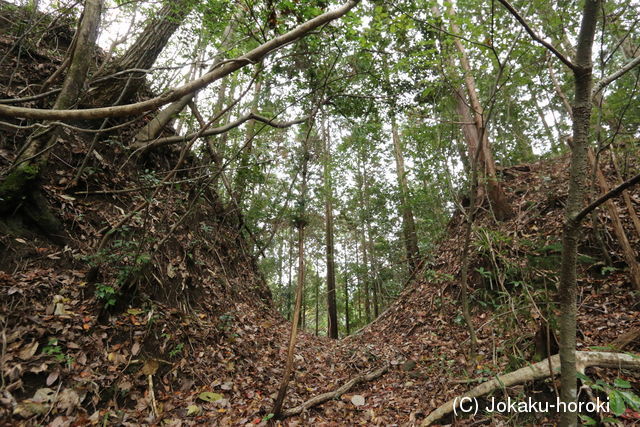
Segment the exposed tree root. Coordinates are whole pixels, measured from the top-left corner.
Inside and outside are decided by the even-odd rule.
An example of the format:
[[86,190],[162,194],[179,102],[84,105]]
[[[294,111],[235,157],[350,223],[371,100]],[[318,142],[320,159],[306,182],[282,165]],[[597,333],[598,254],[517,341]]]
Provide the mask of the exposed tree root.
[[[436,409],[423,421],[422,426],[429,426],[454,410],[454,405],[459,402],[461,397],[475,398],[489,393],[495,390],[551,376],[550,371],[550,365],[552,369],[552,375],[554,376],[560,373],[560,364],[559,355],[555,355],[550,358],[507,374],[505,374],[479,385],[463,395],[459,396],[458,400],[452,399]],[[576,356],[577,371],[582,372],[587,368],[594,366],[611,368],[640,369],[640,358],[635,358],[629,354],[602,352],[585,352],[577,351]]]
[[369,373],[353,378],[336,390],[321,394],[310,399],[298,406],[282,411],[281,418],[297,415],[310,408],[339,397],[347,392],[356,385],[365,382],[371,381],[378,378],[387,372],[389,368],[388,363],[382,367]]

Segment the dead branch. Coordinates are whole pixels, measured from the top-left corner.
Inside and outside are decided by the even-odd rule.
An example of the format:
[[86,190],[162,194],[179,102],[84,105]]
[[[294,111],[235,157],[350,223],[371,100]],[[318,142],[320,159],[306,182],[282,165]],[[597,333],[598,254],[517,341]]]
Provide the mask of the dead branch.
[[[454,405],[459,402],[462,397],[476,398],[497,390],[526,382],[545,378],[550,376],[549,368],[551,364],[553,376],[560,374],[560,364],[559,355],[555,355],[550,358],[507,374],[502,375],[479,385],[463,395],[449,401],[437,408],[423,421],[422,426],[429,426],[454,410]],[[576,362],[577,370],[583,373],[586,368],[594,366],[616,369],[620,368],[640,370],[640,359],[629,354],[604,352],[590,352],[576,351]]]
[[389,365],[387,364],[382,367],[369,373],[355,377],[334,391],[327,392],[314,397],[306,401],[301,405],[282,411],[281,416],[282,418],[301,414],[304,411],[310,408],[321,404],[330,400],[338,398],[347,392],[356,385],[364,382],[368,382],[377,379],[388,371]]

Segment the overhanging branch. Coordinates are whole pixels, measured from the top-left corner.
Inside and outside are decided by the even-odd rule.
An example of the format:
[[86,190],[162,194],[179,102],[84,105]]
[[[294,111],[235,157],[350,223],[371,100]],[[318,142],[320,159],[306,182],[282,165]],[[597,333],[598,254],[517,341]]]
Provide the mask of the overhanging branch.
[[249,113],[221,127],[209,129],[203,132],[198,132],[182,136],[174,136],[162,138],[150,141],[138,141],[130,146],[131,148],[140,149],[144,151],[161,146],[188,141],[197,136],[197,138],[211,136],[225,133],[237,127],[250,120],[255,120],[266,124],[272,127],[282,129],[290,127],[294,125],[302,123],[308,120],[309,116],[286,122],[277,122],[272,119],[253,113]]
[[551,52],[567,66],[572,70],[576,68],[576,65],[564,55],[560,52],[550,43],[542,39],[528,24],[525,20],[511,4],[506,0],[498,0],[516,19],[524,28],[533,40],[543,46]]
[[60,110],[28,108],[4,105],[0,105],[0,117],[25,118],[43,120],[88,120],[112,117],[120,117],[138,114],[153,110],[177,100],[186,95],[201,89],[225,76],[234,72],[249,64],[256,63],[272,52],[303,37],[317,28],[343,16],[358,4],[360,0],[349,0],[348,2],[333,10],[324,13],[298,26],[292,30],[280,36],[273,38],[240,57],[225,62],[219,67],[188,83],[149,100],[131,104],[116,106],[74,110]]
[[599,81],[595,84],[592,92],[592,96],[594,96],[604,89],[608,85],[628,72],[640,64],[640,55],[628,62],[621,68],[615,72],[605,77]]

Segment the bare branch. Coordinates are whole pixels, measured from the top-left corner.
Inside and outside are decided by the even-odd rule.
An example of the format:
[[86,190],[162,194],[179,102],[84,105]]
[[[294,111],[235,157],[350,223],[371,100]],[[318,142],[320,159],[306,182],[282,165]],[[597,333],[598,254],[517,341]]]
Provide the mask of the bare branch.
[[553,45],[548,42],[544,40],[532,29],[525,20],[511,4],[506,0],[498,0],[516,19],[524,28],[533,40],[546,48],[572,70],[576,68],[576,65],[564,55],[556,49]]
[[209,129],[203,132],[198,132],[182,136],[174,136],[157,139],[149,142],[141,141],[135,143],[130,147],[146,150],[157,147],[181,142],[188,141],[195,137],[205,137],[225,133],[237,127],[250,120],[255,120],[266,124],[272,127],[282,129],[290,127],[308,120],[309,116],[304,117],[299,119],[287,122],[276,122],[272,119],[252,113],[249,113],[226,125],[215,128]]
[[628,62],[621,68],[615,72],[605,77],[599,81],[595,84],[592,92],[592,96],[594,96],[601,91],[608,85],[617,79],[621,77],[629,71],[640,64],[640,55]]
[[153,110],[177,100],[186,95],[203,88],[212,83],[240,69],[246,65],[257,62],[272,52],[303,37],[311,31],[344,15],[358,4],[360,0],[349,0],[348,2],[333,10],[324,13],[298,26],[292,30],[257,47],[242,56],[229,61],[222,66],[188,83],[149,100],[126,105],[76,110],[61,110],[39,109],[0,105],[0,116],[7,117],[16,117],[47,120],[86,120],[133,115]]

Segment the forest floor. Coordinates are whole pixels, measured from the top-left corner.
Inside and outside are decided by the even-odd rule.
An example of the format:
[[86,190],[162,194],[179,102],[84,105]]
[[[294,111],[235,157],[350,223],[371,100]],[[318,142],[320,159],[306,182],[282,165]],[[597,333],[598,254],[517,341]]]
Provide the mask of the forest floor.
[[[67,187],[91,143],[92,134],[66,132],[54,150],[44,189],[48,201],[68,232],[66,246],[54,245],[26,220],[6,219],[0,222],[0,423],[7,425],[227,425],[266,424],[283,373],[290,324],[273,309],[268,289],[238,231],[237,217],[212,194],[204,194],[205,206],[171,229],[177,218],[191,211],[188,203],[198,184],[196,158],[185,166],[184,185],[162,187],[144,214],[133,218],[126,231],[116,236],[110,253],[94,251],[106,225],[113,225],[147,196],[145,186],[154,186],[178,155],[169,149],[145,159],[130,160],[122,142],[129,140],[133,127],[118,129],[91,154],[90,168],[75,188]],[[514,370],[534,361],[536,334],[549,308],[538,303],[555,294],[563,206],[566,193],[567,158],[560,158],[502,169],[505,187],[517,215],[497,225],[485,209],[477,218],[471,255],[472,317],[479,338],[478,358],[468,360],[469,341],[459,302],[462,215],[455,215],[437,252],[391,306],[371,324],[352,336],[337,341],[301,332],[296,349],[295,370],[284,407],[291,408],[323,392],[333,390],[352,378],[390,363],[390,371],[374,381],[363,383],[341,397],[281,421],[289,425],[415,425],[442,403],[474,386],[471,380]],[[616,268],[603,269],[590,224],[586,224],[581,248],[578,349],[608,346],[622,334],[640,326],[640,312],[607,217],[602,213],[601,231]],[[44,80],[63,58],[37,45],[21,50],[21,58],[11,54],[0,69],[0,82],[12,81],[11,87],[0,86],[0,98],[31,95],[30,82]],[[522,416],[481,415],[461,423],[536,425],[555,420],[554,413]],[[0,167],[7,167],[30,131],[0,128]],[[595,368],[587,374],[610,382],[618,375],[640,390],[639,375]],[[138,247],[129,242],[146,242],[150,235],[169,236],[161,247],[150,249],[149,259],[140,263]],[[523,393],[547,396],[554,390],[550,381],[510,388],[512,397]],[[621,205],[619,210],[633,246],[640,246]],[[0,54],[4,55],[16,39],[0,34]],[[640,352],[640,342],[630,342],[625,351]],[[631,194],[636,207],[640,209],[640,189]],[[101,266],[98,278],[87,279],[94,266]],[[630,412],[622,416],[630,422],[638,415]],[[604,164],[605,174],[613,180],[613,172]],[[46,105],[46,101],[35,101],[24,106]]]

